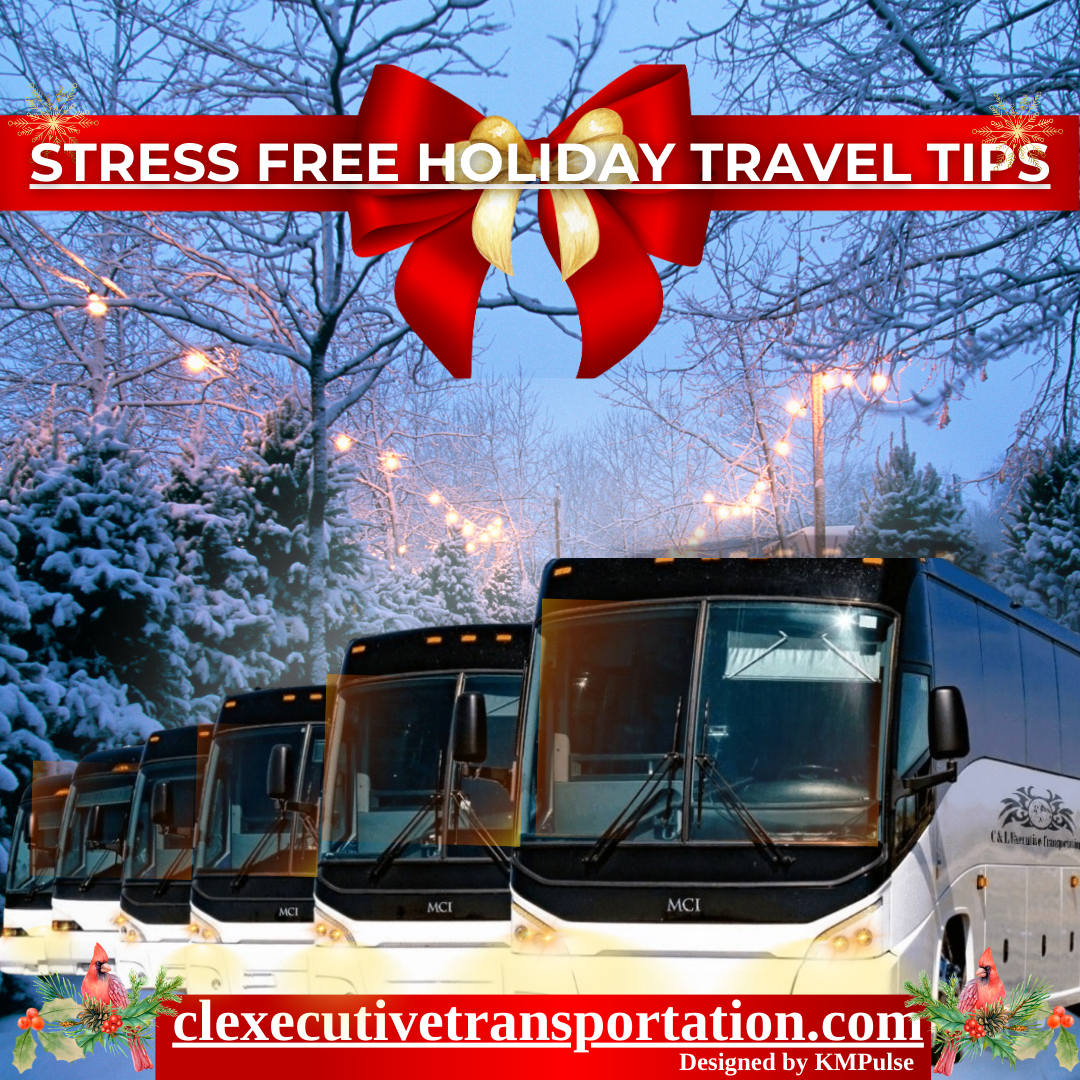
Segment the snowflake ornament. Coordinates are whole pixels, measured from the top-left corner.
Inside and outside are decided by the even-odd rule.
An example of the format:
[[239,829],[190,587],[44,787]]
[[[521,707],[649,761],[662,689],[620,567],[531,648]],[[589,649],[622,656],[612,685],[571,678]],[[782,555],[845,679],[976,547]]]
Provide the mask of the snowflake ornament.
[[1039,140],[1044,140],[1051,135],[1063,133],[1063,129],[1053,127],[1054,118],[1039,116],[1038,109],[1040,94],[1033,96],[1023,95],[1014,107],[999,95],[995,95],[996,104],[990,107],[994,115],[987,126],[972,129],[974,134],[984,136],[984,142],[992,140],[1009,146],[1015,150],[1024,144]]
[[83,127],[98,125],[98,121],[81,112],[73,113],[64,112],[78,89],[74,84],[66,93],[61,85],[55,95],[44,94],[31,85],[32,95],[26,99],[29,108],[27,116],[8,119],[8,125],[16,128],[19,135],[31,135],[35,143],[45,141],[61,144],[76,141],[75,136]]

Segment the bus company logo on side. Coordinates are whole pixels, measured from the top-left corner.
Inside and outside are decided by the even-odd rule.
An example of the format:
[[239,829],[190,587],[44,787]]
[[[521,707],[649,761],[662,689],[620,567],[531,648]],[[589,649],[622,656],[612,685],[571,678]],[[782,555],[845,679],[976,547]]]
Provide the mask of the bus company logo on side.
[[301,917],[301,911],[299,906],[278,906],[277,919],[297,919]]
[[999,814],[999,824],[1003,826],[1015,823],[1021,826],[1050,831],[1066,830],[1075,832],[1073,811],[1065,806],[1063,798],[1047,789],[1045,795],[1037,794],[1031,786],[1024,788],[1019,788],[1010,796],[1002,800],[1002,808]]
[[669,897],[667,904],[667,913],[672,914],[701,914],[700,897]]
[[427,914],[448,915],[453,913],[452,908],[452,901],[443,900],[441,901],[429,901],[427,907]]

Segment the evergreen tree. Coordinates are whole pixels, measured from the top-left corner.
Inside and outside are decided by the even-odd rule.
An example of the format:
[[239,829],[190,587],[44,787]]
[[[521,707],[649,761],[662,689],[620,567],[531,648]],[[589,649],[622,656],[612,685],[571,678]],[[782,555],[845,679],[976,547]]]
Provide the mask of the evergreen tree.
[[[308,410],[295,396],[285,397],[248,438],[248,453],[239,470],[240,483],[251,492],[252,511],[242,547],[254,557],[265,578],[265,596],[272,619],[267,652],[283,666],[279,679],[284,683],[308,681],[308,571],[310,542],[307,527],[312,455]],[[358,623],[362,604],[363,550],[354,538],[354,524],[348,516],[344,495],[351,475],[339,459],[330,463],[325,527],[329,552],[325,592],[326,650],[333,663],[342,655],[346,639]]]
[[450,526],[448,537],[437,545],[430,560],[421,572],[423,596],[436,600],[447,611],[449,621],[454,624],[486,623],[488,617],[475,580],[464,537],[460,529]]
[[55,454],[39,441],[36,453],[24,454],[18,475],[0,512],[17,531],[16,549],[11,562],[29,618],[24,627],[7,633],[7,644],[26,653],[26,662],[37,666],[41,685],[56,684],[62,696],[58,702],[49,691],[48,733],[56,747],[76,752],[141,739],[161,723],[180,724],[187,718],[189,691],[185,658],[186,644],[178,627],[177,554],[169,532],[168,512],[149,481],[143,458],[130,448],[119,416],[101,413],[88,427],[76,431],[70,455]]
[[1015,600],[1074,630],[1080,630],[1080,446],[1065,443],[1052,448],[1025,478],[1020,490],[1018,503],[1006,528],[998,585]]
[[183,623],[187,640],[195,719],[211,721],[223,696],[258,685],[271,685],[277,682],[285,666],[268,653],[265,646],[273,624],[273,612],[265,594],[266,574],[254,557],[239,545],[248,531],[253,513],[251,494],[240,484],[236,474],[190,445],[181,447],[181,457],[173,462],[170,480],[161,494],[169,506],[181,570]]
[[943,489],[942,480],[931,464],[917,470],[915,453],[908,447],[905,437],[900,445],[892,448],[884,464],[878,464],[873,481],[873,492],[862,499],[855,527],[844,548],[845,556],[898,557],[947,556],[974,573],[983,573],[985,557],[974,539],[961,499],[955,490]]
[[379,558],[368,557],[362,591],[364,604],[355,631],[356,636],[442,625],[454,621],[441,601],[425,592],[426,582],[419,574],[401,566],[395,568]]
[[[497,623],[532,622],[536,602],[530,602],[523,590],[520,570],[509,550],[500,551],[482,590],[482,598],[490,620]],[[503,548],[509,548],[509,544],[503,544]]]

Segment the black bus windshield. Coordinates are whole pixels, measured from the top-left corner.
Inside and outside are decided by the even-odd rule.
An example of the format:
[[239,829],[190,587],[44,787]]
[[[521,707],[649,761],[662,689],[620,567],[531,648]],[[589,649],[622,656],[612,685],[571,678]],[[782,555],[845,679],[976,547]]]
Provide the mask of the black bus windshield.
[[131,773],[88,776],[74,781],[67,800],[61,833],[57,877],[63,879],[80,878],[84,885],[101,879],[120,880],[122,869],[122,845],[126,833],[132,793],[137,774]]
[[595,842],[611,836],[612,825],[653,776],[646,812],[634,813],[618,838],[620,844],[709,842],[734,845],[755,843],[770,849],[777,864],[775,844],[878,845],[885,721],[894,620],[881,610],[859,605],[809,602],[724,600],[595,608],[561,616],[546,609],[542,629],[534,641],[534,670],[526,716],[526,777],[531,790],[522,840]]
[[[215,735],[207,760],[194,874],[228,874],[239,888],[247,876],[315,877],[317,857],[317,834],[314,820],[323,778],[323,728],[305,724],[226,729]],[[275,746],[287,746],[294,777],[292,797],[286,801],[272,798],[267,790],[268,768]]]
[[[123,873],[125,880],[161,881],[166,880],[190,880],[192,863],[195,816],[196,762],[194,758],[153,762],[141,767],[133,796],[131,816]],[[153,819],[154,790],[158,784],[167,785],[168,797],[168,821],[155,823]]]
[[[32,808],[28,805],[21,806],[16,816],[6,884],[6,895],[25,894],[36,896],[51,891],[56,869],[57,851],[64,798],[35,800]],[[31,838],[31,823],[34,831]]]
[[[374,859],[401,844],[395,858],[414,859],[444,855],[461,857],[476,854],[478,825],[496,842],[507,843],[513,826],[512,779],[515,758],[521,675],[517,674],[450,674],[340,681],[325,805],[323,859]],[[451,766],[451,733],[455,703],[460,692],[484,694],[487,719],[487,752],[483,763]]]

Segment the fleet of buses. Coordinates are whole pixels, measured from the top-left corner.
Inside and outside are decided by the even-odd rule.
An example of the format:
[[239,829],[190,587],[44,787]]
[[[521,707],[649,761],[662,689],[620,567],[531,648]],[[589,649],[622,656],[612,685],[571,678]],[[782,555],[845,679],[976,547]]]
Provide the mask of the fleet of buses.
[[188,993],[891,993],[919,976],[968,978],[988,946],[1008,986],[1034,974],[1052,985],[1054,1004],[1080,1000],[1080,739],[1080,639],[941,559],[561,559],[546,567],[533,625],[447,626],[358,638],[347,647],[341,672],[323,685],[255,690],[226,698],[214,725],[158,731],[141,747],[96,751],[65,772],[36,778],[23,794],[11,839],[0,971],[82,975],[98,942],[120,968],[183,975]]

